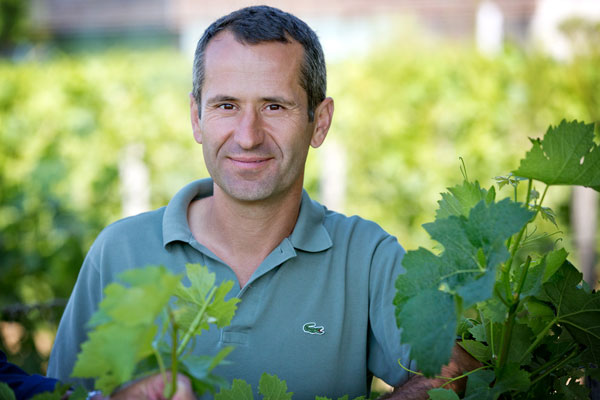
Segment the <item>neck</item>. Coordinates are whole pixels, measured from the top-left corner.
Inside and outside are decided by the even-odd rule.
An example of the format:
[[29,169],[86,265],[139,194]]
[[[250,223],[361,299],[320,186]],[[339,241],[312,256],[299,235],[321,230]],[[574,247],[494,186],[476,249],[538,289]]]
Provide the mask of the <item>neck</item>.
[[192,233],[197,241],[207,247],[234,270],[242,287],[262,262],[283,239],[291,234],[298,217],[302,193],[302,186],[290,191],[280,198],[274,200],[251,202],[243,202],[230,197],[215,184],[213,196],[192,203],[188,211],[188,220]]
[[253,249],[268,242],[275,242],[270,251],[292,232],[298,216],[302,192],[301,186],[279,198],[264,201],[248,202],[232,199],[215,185],[214,193],[207,204],[207,209],[211,212],[206,216],[211,229],[221,233],[223,241],[233,241],[241,245],[246,243]]

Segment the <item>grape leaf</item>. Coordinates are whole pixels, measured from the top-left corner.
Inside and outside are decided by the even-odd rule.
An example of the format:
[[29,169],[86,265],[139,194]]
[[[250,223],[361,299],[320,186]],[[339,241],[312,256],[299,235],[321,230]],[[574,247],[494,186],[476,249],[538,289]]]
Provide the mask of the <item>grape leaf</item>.
[[555,315],[554,310],[545,302],[539,301],[532,297],[524,301],[524,308],[528,313],[523,317],[524,321],[532,330],[534,334],[538,334],[554,319]]
[[[423,226],[433,238],[444,246],[444,251],[438,256],[422,248],[407,253],[402,261],[406,272],[396,279],[396,295],[394,300],[398,326],[403,329],[403,340],[411,345],[411,355],[416,361],[422,372],[429,376],[438,372],[443,364],[448,362],[455,336],[457,319],[462,311],[454,308],[454,296],[460,297],[464,308],[492,297],[497,265],[507,259],[509,255],[504,243],[509,237],[517,232],[529,221],[533,214],[517,203],[505,199],[497,203],[488,204],[482,200],[470,211],[468,218],[462,216],[451,216]],[[432,331],[430,327],[435,325],[443,328]]]
[[429,395],[429,399],[432,400],[459,400],[458,396],[453,390],[441,388],[436,388],[428,391],[427,394]]
[[[443,282],[452,290],[456,290],[463,299],[464,307],[468,307],[476,302],[488,299],[491,295],[495,279],[496,268],[499,263],[507,259],[509,255],[504,243],[510,236],[517,232],[529,221],[534,213],[507,199],[495,203],[487,204],[482,200],[471,210],[468,218],[452,216],[423,225],[431,237],[443,245],[444,249],[443,253],[439,256],[439,260],[432,268],[428,282],[434,281],[437,268],[437,281],[436,288]],[[398,280],[415,279],[409,273],[421,268],[421,266],[409,266],[409,257],[403,264],[408,273],[400,276]],[[422,278],[418,272],[418,279]]]
[[16,400],[16,398],[13,391],[7,383],[1,382],[0,383],[0,399],[7,400]]
[[227,381],[210,373],[219,364],[224,365],[223,360],[233,349],[233,347],[229,346],[220,350],[216,356],[202,356],[188,355],[180,360],[181,365],[180,370],[185,372],[194,378],[194,391],[198,396],[207,390],[214,392],[214,388],[216,385],[221,386],[227,386]]
[[579,185],[593,188],[595,190],[600,191],[600,148],[594,142],[594,125],[582,123],[576,121],[570,122],[563,121],[556,127],[550,127],[542,140],[538,139],[531,139],[533,147],[521,161],[519,167],[513,174],[523,177],[535,179],[550,185]]
[[[70,385],[66,384],[62,384],[58,383],[55,388],[53,392],[45,392],[39,393],[33,396],[30,400],[62,400],[68,396],[65,395],[70,388]],[[81,386],[78,386],[69,394],[68,399],[71,400],[86,400],[88,395],[88,391]],[[0,391],[0,399],[5,400],[10,400],[4,397]]]
[[498,397],[493,392],[489,385],[495,379],[495,375],[493,371],[485,370],[479,370],[469,375],[467,382],[464,400],[494,400]]
[[473,336],[474,339],[480,342],[488,342],[487,337],[486,330],[484,324],[480,323],[469,329],[469,331]]
[[190,280],[192,286],[187,287],[180,283],[176,290],[178,310],[175,313],[177,324],[186,332],[191,326],[202,309],[207,310],[194,334],[200,334],[202,330],[209,330],[209,322],[215,322],[220,329],[231,322],[240,299],[235,297],[225,300],[225,298],[233,286],[233,281],[224,281],[218,287],[214,288],[215,280],[215,274],[209,272],[207,267],[196,264],[187,264],[186,267],[188,279]]
[[[539,260],[531,263],[526,276],[521,292],[521,297],[534,296],[540,296],[544,299],[546,298],[542,294],[542,287],[543,283],[549,280],[552,276],[564,262],[566,260],[568,253],[563,249],[559,249],[546,254]],[[515,273],[519,276],[523,273],[524,263],[515,269]]]
[[215,395],[215,400],[254,400],[251,386],[243,380],[234,379],[230,389],[222,388],[220,392]]
[[286,382],[281,380],[275,375],[270,375],[266,373],[263,373],[260,379],[259,384],[259,393],[263,395],[263,400],[291,400],[293,393],[287,393],[287,386]]
[[491,359],[492,355],[491,349],[485,344],[475,340],[464,340],[457,343],[474,358],[482,362],[485,362]]
[[208,307],[207,312],[209,318],[213,318],[218,328],[222,328],[230,324],[237,308],[237,303],[242,300],[236,297],[233,297],[226,301],[225,298],[232,288],[235,283],[232,281],[225,281],[216,290],[213,301],[211,303]]
[[442,199],[438,201],[439,207],[436,213],[436,219],[446,218],[450,216],[468,216],[469,212],[479,201],[484,200],[489,204],[495,199],[495,190],[493,186],[488,191],[480,187],[479,182],[470,182],[466,180],[461,184],[447,189],[449,192],[441,194]]
[[110,393],[121,384],[127,382],[132,379],[136,363],[152,353],[152,341],[157,329],[153,326],[126,326],[113,323],[108,323],[98,327],[90,333],[87,341],[83,344],[72,373],[73,377],[96,378],[95,387],[105,393]]
[[220,350],[216,356],[203,356],[189,355],[181,359],[181,363],[184,365],[187,372],[194,377],[198,379],[204,379],[218,364],[222,362],[227,355],[233,350],[233,347],[229,346]]
[[[89,328],[108,322],[118,322],[128,326],[133,326],[141,324],[149,325],[154,323],[157,316],[168,302],[181,278],[181,275],[173,275],[163,266],[147,266],[147,267],[128,270],[119,275],[118,282],[114,282],[106,286],[104,290],[105,297],[99,305],[99,309],[92,317],[88,323]],[[132,287],[125,287],[120,282],[128,283]]]
[[157,331],[156,319],[167,304],[181,277],[172,274],[163,266],[150,266],[142,268],[129,270],[118,276],[118,280],[130,284],[128,288],[116,281],[105,288],[105,296],[99,306],[99,310],[93,315],[88,325],[96,328],[88,334],[88,339],[82,346],[72,373],[73,377],[96,378],[95,387],[105,393],[110,393],[118,386],[132,379],[136,364],[152,353],[152,342]]
[[503,323],[506,319],[508,312],[507,307],[494,295],[489,299],[476,305],[478,309],[483,315],[486,319],[492,322],[499,323]]
[[520,365],[516,363],[510,363],[505,365],[500,372],[499,376],[494,385],[493,391],[498,395],[505,392],[512,390],[526,392],[530,385],[529,373],[527,371],[520,369]]
[[[454,344],[457,321],[453,296],[435,289],[427,289],[409,299],[403,306],[397,317],[398,324],[403,330],[402,334],[403,342],[411,345],[410,356],[416,361],[420,371],[430,377],[440,372],[441,366],[449,362],[452,348]],[[435,325],[435,329],[430,328]]]
[[590,349],[592,359],[596,360],[596,364],[600,366],[600,292],[590,293],[578,286],[582,279],[582,274],[569,262],[565,261],[560,268],[543,287],[545,293],[556,308],[560,323],[562,323],[575,340]]

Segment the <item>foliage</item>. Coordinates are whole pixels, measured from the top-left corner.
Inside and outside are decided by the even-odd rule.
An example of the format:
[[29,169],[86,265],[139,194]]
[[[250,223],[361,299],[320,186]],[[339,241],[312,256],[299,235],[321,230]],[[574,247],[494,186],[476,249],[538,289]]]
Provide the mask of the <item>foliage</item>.
[[28,32],[27,15],[29,8],[29,0],[0,0],[0,56],[9,51],[14,44],[24,38]]
[[[179,372],[186,374],[191,380],[195,392],[199,395],[207,390],[214,391],[214,386],[226,384],[222,379],[212,374],[212,369],[225,358],[232,348],[224,348],[215,357],[201,357],[190,354],[188,345],[213,323],[221,327],[229,324],[237,306],[239,298],[223,299],[234,283],[228,280],[215,287],[215,275],[206,268],[196,264],[187,264],[186,269],[191,286],[187,287],[181,283],[181,276],[172,274],[164,267],[148,267],[124,271],[119,279],[128,286],[115,282],[104,288],[105,296],[96,312],[87,324],[92,330],[87,341],[83,344],[73,371],[73,376],[95,378],[95,388],[107,394],[112,393],[115,388],[134,379],[159,371],[164,374],[168,368],[175,374]],[[175,386],[166,385],[171,397],[177,391]],[[174,306],[169,303],[174,295],[177,299]],[[157,318],[162,315],[162,322],[157,325]]]
[[[423,248],[408,252],[403,262],[407,274],[399,276],[396,282],[397,293],[395,301],[398,326],[403,329],[403,340],[411,345],[411,355],[425,376],[435,376],[448,361],[457,334],[461,337],[460,345],[483,365],[470,374],[464,399],[495,399],[504,394],[514,399],[527,398],[571,398],[567,391],[586,392],[585,387],[566,385],[567,378],[577,379],[585,375],[597,378],[600,374],[600,293],[591,290],[582,280],[582,275],[567,259],[567,252],[563,249],[525,255],[524,240],[534,234],[533,221],[541,214],[548,187],[555,185],[585,185],[600,191],[600,162],[598,146],[594,142],[594,125],[563,121],[558,126],[549,128],[544,138],[532,140],[533,146],[512,176],[525,178],[529,181],[524,203],[518,202],[517,196],[496,201],[494,188],[481,189],[478,182],[465,181],[442,195],[435,222],[423,225],[430,236],[444,247],[439,255]],[[541,198],[532,202],[533,180],[544,182],[546,187]],[[447,399],[458,398],[447,390],[439,389],[429,393],[432,399]],[[504,177],[501,182],[509,181],[517,185],[521,180]]]
[[[260,379],[258,388],[263,400],[291,400],[293,397],[293,392],[288,392],[286,382],[281,380],[275,375],[271,375],[263,373]],[[254,400],[254,397],[251,386],[243,380],[238,379],[234,379],[230,389],[222,388],[219,393],[215,395],[215,400]],[[314,400],[332,400],[329,398],[320,396],[316,396]],[[337,400],[349,400],[347,395]],[[364,396],[353,399],[354,400],[365,400]]]
[[[30,54],[18,63],[0,59],[0,230],[0,320],[19,322],[26,332],[13,352],[5,346],[9,359],[33,373],[43,373],[48,354],[36,348],[34,338],[40,332],[54,332],[87,250],[101,229],[122,216],[119,164],[124,147],[139,143],[146,149],[142,158],[150,175],[150,208],[164,206],[178,189],[195,178],[206,176],[199,147],[194,144],[189,125],[190,61],[175,51],[134,52],[114,50],[102,54],[55,55],[51,58],[37,60]],[[335,114],[328,141],[337,140],[346,151],[349,182],[343,211],[377,221],[408,249],[428,243],[430,239],[420,226],[427,221],[438,193],[453,180],[457,154],[469,161],[472,177],[489,187],[485,171],[508,171],[518,160],[517,149],[527,144],[526,138],[563,118],[600,121],[600,73],[597,54],[581,54],[568,63],[558,63],[549,58],[508,45],[503,53],[493,58],[483,57],[467,46],[444,43],[432,44],[404,36],[362,59],[356,58],[329,66],[329,94],[337,101]],[[317,151],[310,151],[304,186],[318,200],[321,170],[329,167]],[[547,205],[556,211],[555,219],[565,231],[568,192],[556,193]],[[571,251],[571,243],[563,243]]]

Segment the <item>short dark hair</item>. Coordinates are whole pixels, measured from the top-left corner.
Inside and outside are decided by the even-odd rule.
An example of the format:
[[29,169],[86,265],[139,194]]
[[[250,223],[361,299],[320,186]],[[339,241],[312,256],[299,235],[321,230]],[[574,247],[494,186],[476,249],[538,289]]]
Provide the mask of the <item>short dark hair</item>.
[[300,43],[304,49],[304,61],[301,66],[300,73],[300,84],[307,94],[308,102],[308,115],[311,122],[314,118],[314,112],[319,103],[325,99],[326,91],[326,68],[323,52],[317,36],[313,30],[304,22],[291,14],[269,6],[252,6],[238,10],[218,19],[208,27],[199,41],[195,53],[193,71],[193,89],[192,93],[199,106],[201,102],[201,91],[205,76],[205,50],[210,40],[221,31],[231,31],[237,41],[244,44],[257,44],[270,41],[286,43],[290,42],[290,37]]

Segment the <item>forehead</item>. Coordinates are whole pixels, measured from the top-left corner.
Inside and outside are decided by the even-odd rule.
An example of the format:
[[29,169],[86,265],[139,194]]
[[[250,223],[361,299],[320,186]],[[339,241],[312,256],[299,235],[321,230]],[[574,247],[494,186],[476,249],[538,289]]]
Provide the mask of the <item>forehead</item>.
[[238,42],[231,32],[225,31],[216,35],[208,44],[205,51],[204,64],[205,75],[203,89],[207,89],[214,84],[224,84],[228,82],[251,81],[279,81],[280,83],[299,84],[300,80],[300,71],[304,56],[304,49],[300,43],[292,39],[287,43],[271,41],[254,44],[246,44]]

